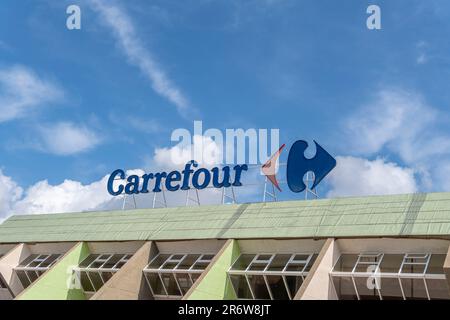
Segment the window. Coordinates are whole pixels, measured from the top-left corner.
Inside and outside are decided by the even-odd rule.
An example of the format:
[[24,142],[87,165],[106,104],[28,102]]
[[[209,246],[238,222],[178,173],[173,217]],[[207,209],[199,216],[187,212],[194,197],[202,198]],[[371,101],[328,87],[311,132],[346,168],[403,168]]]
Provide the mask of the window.
[[147,283],[152,293],[155,298],[182,298],[196,281],[210,263],[214,256],[213,254],[158,254],[147,266],[143,271]]
[[88,293],[95,293],[133,256],[130,254],[91,254],[81,262],[79,266],[74,271],[79,282],[84,291]]
[[1,274],[0,275],[0,289],[7,289],[8,287],[6,283],[6,282]]
[[32,283],[37,280],[40,276],[57,262],[61,258],[62,254],[32,254],[20,263],[14,270],[20,281],[24,289],[28,287]]
[[335,265],[331,274],[332,281],[339,299],[346,300],[355,300],[380,299],[391,300],[398,299],[402,300],[409,299],[450,299],[450,294],[443,267],[446,254],[398,254],[366,253],[364,254],[342,254]]
[[293,299],[303,282],[316,258],[317,254],[241,254],[228,271],[229,278],[238,299],[270,299],[274,300],[283,299]]

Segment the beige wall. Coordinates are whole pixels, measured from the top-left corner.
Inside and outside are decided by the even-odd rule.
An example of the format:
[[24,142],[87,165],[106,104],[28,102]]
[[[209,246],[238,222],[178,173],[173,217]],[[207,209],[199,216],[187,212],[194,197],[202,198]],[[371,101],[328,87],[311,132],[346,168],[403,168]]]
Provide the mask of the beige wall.
[[181,241],[172,241],[156,242],[157,247],[160,253],[169,254],[181,253],[184,254],[214,254],[218,252],[222,248],[226,241],[227,240],[217,240],[214,239],[210,240],[203,240]]
[[73,248],[76,243],[74,242],[62,242],[58,243],[34,243],[36,244],[31,243],[27,243],[27,245],[32,255],[33,254],[64,254],[70,250],[72,248]]
[[387,238],[375,238],[373,239],[368,238],[364,239],[340,239],[336,241],[342,253],[353,253],[376,252],[395,254],[416,253],[428,252],[438,254],[446,254],[449,247],[450,241],[446,240],[424,239],[409,239]]
[[94,254],[113,254],[111,253],[118,254],[133,254],[146,242],[142,241],[126,241],[124,242],[89,242],[88,244],[90,252]]
[[326,240],[299,239],[287,240],[263,239],[259,239],[257,240],[240,240],[238,241],[241,253],[287,253],[291,254],[296,253],[319,253]]

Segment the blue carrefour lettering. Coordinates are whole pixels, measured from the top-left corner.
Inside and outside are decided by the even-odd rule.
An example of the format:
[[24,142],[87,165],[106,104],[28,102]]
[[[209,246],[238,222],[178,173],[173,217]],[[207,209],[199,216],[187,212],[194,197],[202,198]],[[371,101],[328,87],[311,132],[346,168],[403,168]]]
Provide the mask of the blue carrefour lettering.
[[123,170],[117,169],[119,170],[115,170],[110,176],[108,180],[107,187],[108,193],[114,196],[120,195],[123,191],[124,190],[124,186],[120,184],[117,191],[114,191],[114,182],[116,178],[117,177],[121,179],[124,179],[125,177],[125,173]]
[[[242,186],[241,180],[242,172],[248,170],[248,165],[238,165],[233,167],[234,173],[234,182],[231,184],[231,171],[230,166],[224,166],[221,173],[219,168],[215,167],[210,170],[205,168],[197,168],[199,164],[192,160],[185,164],[184,170],[180,172],[175,170],[168,173],[164,172],[151,173],[145,174],[140,177],[136,175],[131,175],[125,178],[125,172],[120,169],[114,171],[109,177],[107,188],[109,193],[115,197],[123,193],[130,194],[148,193],[151,188],[149,184],[153,184],[152,192],[161,192],[163,187],[168,191],[188,190],[192,187],[199,190],[207,188],[211,183],[214,188],[221,188],[235,186],[235,187]],[[113,183],[117,180],[126,180],[121,182],[116,187]]]

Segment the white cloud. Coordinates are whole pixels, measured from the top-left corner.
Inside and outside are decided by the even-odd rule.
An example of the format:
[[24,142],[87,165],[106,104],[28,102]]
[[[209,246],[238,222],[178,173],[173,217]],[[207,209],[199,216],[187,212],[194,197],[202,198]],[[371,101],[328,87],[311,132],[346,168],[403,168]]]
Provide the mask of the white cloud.
[[[192,140],[192,144],[184,145],[179,144],[169,148],[156,148],[152,163],[161,168],[183,167],[188,161],[193,160],[204,166],[209,167],[221,164],[222,160],[222,153],[223,151],[219,145],[210,137],[206,136],[194,135]],[[200,153],[195,152],[196,148],[199,148]]]
[[330,175],[327,179],[332,189],[327,194],[328,197],[377,195],[412,193],[417,192],[417,187],[414,175],[414,170],[401,167],[394,163],[390,162],[386,162],[382,159],[378,159],[371,161],[362,158],[352,157],[337,157],[337,165]]
[[68,212],[78,212],[88,210],[94,210],[106,207],[114,199],[106,192],[107,175],[100,180],[87,185],[84,185],[79,182],[70,180],[66,180],[62,183],[58,185],[51,185],[45,180],[39,182],[32,186],[25,192],[25,196],[14,204],[13,208],[13,212],[17,214],[53,213]]
[[29,115],[36,111],[39,107],[43,107],[48,103],[54,102],[60,100],[63,96],[63,91],[54,83],[40,77],[30,69],[19,65],[0,70],[0,122],[10,121],[15,119],[24,117]]
[[134,26],[129,16],[119,7],[110,2],[106,2],[102,0],[90,0],[91,5],[101,16],[105,25],[113,31],[119,46],[127,57],[130,64],[137,66],[141,71],[150,81],[154,90],[160,95],[166,98],[176,106],[179,112],[183,114],[189,106],[188,100],[168,77],[162,68],[155,60],[152,55],[144,46],[137,34]]
[[41,135],[42,143],[38,146],[44,151],[58,155],[69,155],[87,151],[99,144],[101,140],[95,132],[83,126],[68,122],[58,122],[60,123],[51,124],[47,126],[38,128]]
[[0,170],[0,222],[3,217],[9,215],[16,201],[17,201],[21,198],[23,193],[23,189],[17,185],[18,184],[9,177],[4,175],[2,170]]
[[380,152],[384,148],[397,155],[406,163],[416,165],[433,157],[450,154],[450,138],[438,128],[445,117],[436,109],[426,103],[423,97],[418,94],[405,90],[381,90],[373,101],[353,115],[346,123],[347,139],[350,143],[353,151],[359,154],[370,155]]

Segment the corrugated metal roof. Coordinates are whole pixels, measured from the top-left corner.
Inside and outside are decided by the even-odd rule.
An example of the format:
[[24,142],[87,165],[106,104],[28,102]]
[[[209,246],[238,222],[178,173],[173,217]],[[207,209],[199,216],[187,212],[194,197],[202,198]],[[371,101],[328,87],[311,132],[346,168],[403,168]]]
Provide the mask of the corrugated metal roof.
[[230,205],[149,209],[118,211],[37,215],[13,215],[0,226],[0,243],[70,241],[104,241],[149,240],[203,239],[216,238],[306,238],[380,236],[414,236],[435,237],[450,236],[450,193],[422,194],[361,197],[302,201],[294,201]]

